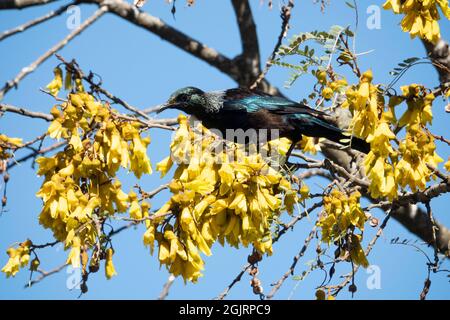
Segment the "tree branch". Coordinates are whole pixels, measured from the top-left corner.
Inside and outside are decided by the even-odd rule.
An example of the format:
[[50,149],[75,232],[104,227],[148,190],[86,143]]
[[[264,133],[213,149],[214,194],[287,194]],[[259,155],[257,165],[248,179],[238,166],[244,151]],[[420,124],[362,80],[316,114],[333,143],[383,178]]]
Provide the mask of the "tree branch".
[[248,0],[231,0],[236,16],[237,22],[239,29],[242,46],[242,54],[234,59],[238,65],[242,68],[241,76],[247,78],[239,81],[243,83],[252,83],[256,78],[260,72],[260,57],[258,37],[250,5]]
[[159,296],[158,295],[158,300],[163,300],[168,296],[170,288],[175,280],[177,278],[172,274],[170,274],[167,281],[163,287],[163,288]]
[[444,83],[450,82],[450,48],[448,43],[445,40],[441,39],[436,43],[438,44],[433,44],[424,40],[422,40],[428,55],[431,59],[439,75],[439,79],[441,84],[446,84]]
[[107,1],[101,0],[82,0],[82,2],[91,3],[95,3],[99,5],[105,5],[110,12],[132,23],[137,26],[147,30],[157,35],[162,39],[169,42],[188,53],[206,62],[236,80],[238,79],[239,74],[239,70],[233,61],[220,53],[214,49],[210,48],[197,40],[192,38],[184,33],[170,26],[160,19],[144,12],[139,11],[136,7],[124,1],[118,0],[111,0]]
[[7,9],[22,9],[27,7],[39,5],[43,5],[51,2],[58,1],[56,0],[3,0],[1,1],[0,2],[0,10]]
[[0,41],[1,41],[13,35],[24,31],[34,26],[60,15],[67,10],[67,8],[77,3],[75,1],[60,7],[56,10],[50,12],[43,16],[37,18],[33,20],[26,22],[26,23],[12,29],[5,31],[4,32],[0,34]]
[[47,121],[51,121],[55,118],[50,114],[49,114],[38,112],[31,111],[21,107],[17,107],[7,104],[0,103],[0,112],[9,112],[14,113],[33,118],[39,118]]

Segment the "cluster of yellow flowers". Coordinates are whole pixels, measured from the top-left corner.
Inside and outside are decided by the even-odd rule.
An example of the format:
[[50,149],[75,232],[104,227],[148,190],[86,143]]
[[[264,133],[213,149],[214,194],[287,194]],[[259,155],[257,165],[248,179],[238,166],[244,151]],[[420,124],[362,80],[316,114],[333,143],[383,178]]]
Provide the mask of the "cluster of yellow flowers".
[[[68,95],[67,101],[55,106],[50,113],[55,117],[48,129],[48,135],[53,138],[66,140],[67,144],[64,150],[49,157],[41,157],[36,160],[39,166],[38,175],[44,176],[44,182],[36,195],[43,199],[43,207],[38,220],[44,227],[52,230],[56,239],[63,242],[66,248],[71,248],[67,261],[75,267],[82,265],[84,271],[88,262],[87,251],[98,243],[106,247],[105,239],[101,238],[101,223],[116,213],[125,212],[130,205],[130,215],[135,218],[141,218],[147,212],[139,207],[136,195],[132,191],[128,196],[121,188],[121,183],[115,175],[120,167],[131,170],[138,179],[143,174],[150,174],[152,170],[146,149],[150,141],[148,137],[142,137],[141,124],[135,121],[123,120],[105,104],[96,101],[92,95],[82,91],[77,91]],[[97,267],[101,256],[106,259],[105,270],[108,280],[115,272],[112,262],[113,251],[102,246],[103,254],[96,245],[91,260],[91,266]],[[16,265],[11,259],[3,270],[13,276],[17,271],[11,267]],[[18,253],[12,248],[9,254],[11,258],[19,257]],[[141,207],[148,210],[148,204],[144,203]],[[22,246],[24,253],[26,246]]]
[[418,36],[435,44],[440,38],[440,28],[438,22],[440,18],[438,7],[439,6],[442,12],[447,19],[450,19],[450,9],[448,0],[388,0],[383,5],[384,9],[391,10],[397,14],[403,14],[405,15],[401,22],[402,30],[405,32],[409,32],[412,38]]
[[[63,71],[58,65],[53,71],[54,75],[53,79],[46,87],[52,95],[57,96],[63,86]],[[76,75],[71,73],[70,70],[66,70],[66,73],[64,77],[64,86],[65,90],[70,90],[74,87],[77,92],[83,92],[84,90],[83,84],[81,79]]]
[[24,267],[28,265],[30,261],[30,247],[32,243],[29,239],[24,242],[19,244],[17,248],[12,247],[8,248],[7,252],[9,259],[6,264],[6,265],[0,270],[5,273],[7,277],[15,276],[21,267]]
[[350,129],[353,135],[365,139],[371,134],[373,135],[380,121],[379,116],[384,108],[384,99],[377,85],[372,85],[373,76],[370,70],[362,74],[358,85],[354,85],[347,88],[346,93],[347,100],[343,103],[342,107],[349,109],[354,116],[350,125]]
[[424,130],[424,125],[431,124],[432,118],[432,112],[431,108],[435,97],[432,93],[428,93],[424,87],[416,84],[402,87],[403,95],[394,100],[394,104],[406,101],[408,108],[399,121],[398,125],[401,127],[406,126],[406,138],[400,143],[399,150],[399,155],[401,158],[396,165],[395,170],[395,178],[398,184],[402,187],[409,185],[413,192],[418,189],[422,190],[426,188],[426,183],[430,180],[433,175],[427,164],[437,168],[437,164],[443,161],[435,151],[436,147],[434,141],[434,137]]
[[[299,190],[277,170],[271,168],[259,153],[247,155],[235,145],[216,153],[211,148],[217,139],[200,125],[196,128],[191,128],[186,117],[179,115],[179,126],[171,145],[171,155],[156,165],[158,171],[165,175],[176,161],[178,165],[169,187],[172,194],[171,198],[155,213],[155,218],[147,222],[147,230],[144,235],[144,243],[150,246],[152,251],[156,240],[159,248],[158,259],[175,275],[182,275],[185,280],[196,282],[204,265],[200,252],[210,256],[212,244],[218,240],[223,246],[225,242],[235,247],[252,244],[260,253],[272,254],[272,235],[271,226],[282,210],[293,211],[295,204],[308,196],[309,191],[305,185]],[[166,223],[171,220],[166,215],[176,217],[173,224]],[[280,142],[286,150],[290,144],[286,142]]]
[[[360,206],[360,199],[361,195],[359,192],[355,192],[348,196],[337,189],[333,189],[329,195],[323,198],[324,204],[324,212],[319,219],[318,224],[321,229],[323,241],[328,243],[333,242],[338,242],[341,257],[348,257],[356,264],[368,267],[368,262],[361,245],[365,223],[367,218]],[[356,228],[360,230],[361,234],[354,234]]]
[[[348,107],[353,115],[350,129],[353,134],[366,140],[371,146],[371,150],[364,160],[365,170],[370,182],[369,190],[373,198],[387,197],[391,200],[396,199],[398,186],[404,188],[408,186],[414,191],[425,188],[426,182],[430,180],[432,173],[427,165],[435,166],[443,161],[435,152],[434,138],[423,128],[432,121],[432,115],[431,107],[435,97],[422,86],[415,84],[401,87],[402,95],[398,96],[391,96],[387,107],[378,86],[372,84],[372,72],[368,71],[362,75],[358,85],[350,87],[346,93],[347,98],[342,107]],[[397,139],[392,127],[406,127],[406,138],[400,142],[398,151],[392,147],[391,142]],[[408,108],[401,118],[397,120],[394,109],[403,102],[407,104]]]
[[370,143],[371,147],[369,154],[365,157],[364,162],[365,171],[370,181],[369,191],[372,197],[377,198],[385,196],[392,200],[397,197],[397,185],[394,178],[394,161],[396,160],[397,152],[391,147],[391,140],[395,139],[395,135],[390,128],[389,123],[387,119],[391,113],[385,111],[382,115],[381,120],[374,133],[369,135],[366,140]]
[[321,86],[321,93],[322,97],[326,100],[331,100],[334,94],[337,93],[342,93],[348,85],[347,81],[344,78],[340,79],[328,79],[328,76],[326,71],[322,70],[318,70],[315,74],[316,77],[318,82]]
[[396,137],[390,128],[390,124],[396,119],[392,108],[385,109],[385,102],[378,85],[372,84],[373,76],[370,70],[362,74],[359,84],[349,87],[346,91],[347,100],[341,105],[345,108],[349,108],[353,116],[349,130],[352,134],[365,140],[370,143],[371,149],[364,162],[366,173],[371,182],[369,191],[373,197],[377,198],[382,196],[386,196],[392,199],[397,196],[397,187],[394,181],[394,170],[389,158],[396,155],[390,143],[390,141]]
[[0,134],[0,160],[5,160],[11,157],[13,155],[8,151],[13,150],[19,148],[22,144],[22,139],[18,138],[12,138],[7,136],[3,134]]

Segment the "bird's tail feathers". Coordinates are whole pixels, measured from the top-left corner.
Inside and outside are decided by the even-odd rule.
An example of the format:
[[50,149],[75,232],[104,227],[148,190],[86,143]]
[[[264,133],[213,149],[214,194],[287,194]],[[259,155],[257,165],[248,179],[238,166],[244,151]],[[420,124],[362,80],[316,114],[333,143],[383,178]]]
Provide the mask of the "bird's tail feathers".
[[[313,137],[322,137],[345,146],[349,146],[351,148],[367,154],[370,150],[370,144],[364,140],[353,136],[344,132],[340,129],[331,124],[324,120],[320,119],[313,119],[313,125],[306,130],[301,133],[305,135]],[[304,127],[304,122],[299,125]]]

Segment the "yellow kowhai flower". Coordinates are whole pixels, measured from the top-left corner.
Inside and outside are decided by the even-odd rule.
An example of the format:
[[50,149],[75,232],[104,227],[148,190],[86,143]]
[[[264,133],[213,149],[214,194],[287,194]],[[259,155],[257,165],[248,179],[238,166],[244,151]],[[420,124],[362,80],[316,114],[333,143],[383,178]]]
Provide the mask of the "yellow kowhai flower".
[[114,254],[114,250],[112,248],[108,248],[106,251],[105,260],[105,273],[106,277],[108,280],[112,278],[113,276],[117,275],[112,259]]
[[438,163],[443,161],[443,159],[439,157],[435,151],[436,147],[432,136],[420,129],[417,124],[408,128],[405,140],[401,142],[399,149],[400,154],[402,157],[397,164],[395,170],[395,177],[401,187],[409,186],[414,193],[417,189],[422,190],[426,188],[426,183],[431,180],[433,175],[427,164],[436,167]]
[[60,67],[57,67],[53,70],[54,74],[54,78],[46,87],[50,92],[53,96],[57,96],[63,85],[62,75],[62,71]]
[[450,156],[447,161],[444,165],[444,167],[449,173],[450,171]]
[[376,128],[377,128],[380,117],[384,107],[384,98],[380,93],[377,85],[372,85],[373,76],[370,70],[364,73],[361,77],[358,85],[350,87],[346,92],[347,100],[343,103],[342,107],[348,107],[353,116],[350,126],[352,134],[358,137],[365,139],[371,134],[374,134]]
[[394,177],[394,168],[389,158],[395,156],[395,153],[390,143],[391,140],[395,139],[395,135],[391,130],[387,122],[384,121],[379,124],[374,133],[368,136],[367,140],[371,145],[371,150],[364,160],[365,171],[370,181],[369,191],[372,197],[377,198],[384,196],[386,196],[391,200],[397,197],[397,186]]
[[71,264],[73,268],[78,268],[80,267],[81,259],[81,240],[78,236],[74,236],[71,240],[72,241],[66,241],[66,246],[71,246],[71,250],[67,259],[66,264]]
[[12,138],[7,136],[3,134],[0,134],[0,160],[5,160],[11,157],[13,155],[7,151],[13,150],[12,151],[22,146],[22,139],[20,138]]
[[330,87],[325,87],[322,91],[322,93],[321,93],[324,99],[329,100],[333,97],[334,92],[333,91]]
[[408,108],[406,112],[402,116],[399,120],[399,126],[419,124],[425,125],[432,122],[432,104],[435,98],[435,96],[431,93],[427,93],[425,88],[423,86],[416,84],[412,84],[408,86],[401,86],[402,93],[403,93],[401,97],[396,97],[398,98],[395,103],[391,104],[395,106],[403,101],[406,101]]
[[131,191],[130,192],[128,195],[128,198],[130,202],[130,206],[129,213],[131,218],[134,219],[142,219],[143,216],[141,206],[139,205],[137,196],[135,192]]
[[320,151],[320,147],[319,143],[316,143],[316,138],[304,136],[303,134],[301,141],[299,143],[300,148],[302,151],[310,153],[314,155],[318,152],[316,151]]
[[440,28],[438,22],[441,19],[437,8],[439,7],[446,18],[450,20],[450,9],[448,0],[387,0],[382,7],[387,10],[391,10],[397,14],[404,14],[401,24],[402,30],[405,32],[409,32],[412,38],[418,36],[423,39],[425,39],[432,43],[436,43],[440,38]]

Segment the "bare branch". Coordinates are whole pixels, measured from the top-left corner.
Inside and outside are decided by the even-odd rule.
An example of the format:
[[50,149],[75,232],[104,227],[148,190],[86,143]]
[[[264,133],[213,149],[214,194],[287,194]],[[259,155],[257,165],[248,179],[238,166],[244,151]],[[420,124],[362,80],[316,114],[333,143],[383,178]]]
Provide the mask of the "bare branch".
[[56,1],[57,0],[3,0],[1,1],[0,2],[0,10],[7,9],[21,9],[32,6],[41,5]]
[[34,26],[58,16],[67,10],[67,8],[77,3],[76,1],[70,3],[60,7],[59,9],[52,11],[43,16],[37,18],[33,20],[26,22],[26,23],[12,29],[5,31],[4,32],[0,34],[0,41],[1,41],[11,36],[24,31]]
[[158,295],[158,300],[163,300],[168,296],[170,288],[175,280],[177,278],[172,274],[170,274],[167,281],[163,287],[163,289],[159,296]]
[[217,300],[224,300],[225,298],[233,287],[236,284],[240,281],[242,277],[245,273],[251,266],[251,264],[249,263],[247,263],[233,280],[225,289],[216,299]]
[[17,107],[7,104],[0,103],[0,112],[9,112],[14,113],[33,118],[39,118],[47,121],[51,121],[55,118],[50,114],[49,114],[38,112],[31,111],[21,107]]
[[61,49],[74,38],[78,35],[93,23],[107,11],[106,7],[102,6],[101,8],[97,10],[94,14],[83,22],[79,27],[75,29],[67,36],[61,41],[51,48],[31,64],[20,71],[15,78],[5,84],[5,85],[0,91],[0,102],[6,93],[11,89],[17,86],[22,79],[29,74],[33,72],[36,68],[50,57],[55,53]]
[[49,271],[45,271],[40,269],[38,271],[40,274],[40,276],[34,280],[32,280],[24,286],[25,288],[30,287],[40,282],[46,278],[57,273],[58,273],[64,269],[67,265],[66,263],[63,264]]

